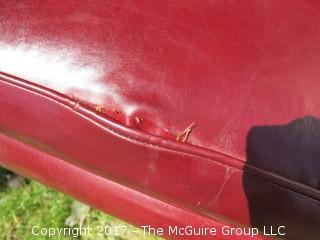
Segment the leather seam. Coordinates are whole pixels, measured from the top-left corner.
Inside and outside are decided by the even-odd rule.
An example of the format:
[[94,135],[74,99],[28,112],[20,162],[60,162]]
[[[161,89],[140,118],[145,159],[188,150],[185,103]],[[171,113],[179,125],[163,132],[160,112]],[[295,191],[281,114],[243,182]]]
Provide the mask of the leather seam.
[[[204,159],[207,161],[212,161],[221,166],[228,166],[243,171],[243,167],[241,167],[235,162],[242,161],[219,151],[214,151],[221,156],[208,156],[192,152],[188,152],[181,149],[175,149],[165,146],[141,140],[125,134],[116,130],[108,123],[107,115],[101,115],[83,105],[74,99],[50,89],[38,85],[16,77],[5,74],[4,80],[1,71],[0,73],[0,80],[1,80],[16,87],[22,88],[56,103],[72,111],[101,128],[106,129],[115,135],[139,145],[148,146],[163,151],[172,152],[178,155],[183,156],[194,157],[200,159]],[[258,168],[245,162],[244,161],[243,166],[246,166],[253,171],[250,174],[261,176],[268,181],[276,183],[286,188],[296,191],[297,186],[305,189],[306,188],[319,194],[320,190],[279,175],[275,173]],[[318,197],[312,196],[314,194],[301,193],[312,198],[318,199]],[[137,131],[137,130],[129,128],[118,123],[113,123],[133,131]],[[223,162],[222,157],[231,159],[230,163]],[[161,137],[152,135],[151,137],[160,138],[168,142],[168,140]],[[86,111],[93,114],[94,118],[85,113]],[[22,84],[17,84],[16,81],[23,83],[28,86],[27,87]],[[105,121],[103,122],[99,121],[100,117]],[[41,91],[35,91],[35,88],[39,89]],[[148,133],[144,133],[142,134],[148,135]],[[56,98],[52,97],[53,94]]]

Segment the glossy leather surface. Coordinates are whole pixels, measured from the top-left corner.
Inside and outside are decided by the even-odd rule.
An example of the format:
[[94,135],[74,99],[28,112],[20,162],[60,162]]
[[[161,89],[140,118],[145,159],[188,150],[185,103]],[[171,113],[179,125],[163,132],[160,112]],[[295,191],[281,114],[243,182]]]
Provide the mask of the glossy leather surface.
[[[283,125],[307,115],[320,117],[318,94],[320,87],[319,75],[320,51],[319,45],[320,35],[319,1],[312,0],[256,1],[252,0],[240,1],[158,1],[156,5],[153,1],[31,1],[0,1],[0,71],[22,78],[39,85],[35,85],[3,74],[0,91],[1,105],[0,130],[7,135],[24,142],[98,175],[131,187],[165,201],[185,207],[202,214],[230,220],[247,225],[254,222],[250,213],[250,192],[261,188],[260,181],[267,181],[269,198],[279,191],[286,196],[293,197],[305,211],[289,219],[305,218],[310,219],[307,229],[317,236],[318,219],[310,216],[319,212],[319,178],[302,175],[296,169],[283,171],[289,164],[277,168],[277,162],[271,164],[265,148],[250,143],[258,139],[262,145],[268,145],[270,133],[258,131],[258,135],[251,134],[254,127]],[[196,124],[186,143],[175,143],[176,136],[192,123]],[[307,231],[295,223],[290,225],[297,240]],[[317,154],[308,164],[298,168],[313,168],[315,172],[319,169]],[[249,146],[251,153],[262,158],[250,158],[250,165],[246,165]],[[252,180],[254,175],[264,180]],[[290,206],[285,211],[290,212],[295,206]],[[102,121],[102,127],[95,121]]]
[[[109,213],[127,220],[139,226],[152,226],[164,229],[166,239],[213,239],[229,240],[231,236],[226,236],[222,234],[222,227],[235,228],[237,226],[221,221],[215,219],[204,217],[187,209],[182,208],[159,200],[104,178],[102,178],[84,169],[79,168],[53,156],[37,150],[0,133],[1,151],[0,164],[16,171],[73,196],[78,199]],[[177,226],[182,228],[188,226],[192,226],[196,228],[206,227],[215,228],[217,232],[216,236],[188,236],[171,234],[171,237],[168,233],[169,226]],[[244,240],[248,239],[257,240],[263,240],[267,239],[257,236],[252,237],[233,235],[231,239],[240,240]],[[4,153],[3,149],[7,150]]]
[[143,117],[144,123],[139,127],[146,131],[158,135],[175,135],[184,129],[192,122],[198,124],[189,141],[194,144],[213,149],[244,159],[246,135],[252,126],[283,124],[305,115],[320,116],[317,97],[320,86],[318,79],[319,51],[319,2],[310,0],[262,1],[247,0],[244,4],[233,1],[161,1],[156,4],[146,1],[60,1],[1,1],[1,70],[6,72],[41,84],[62,92],[96,104],[104,104],[106,109],[115,109],[123,113],[121,121],[127,125],[134,124],[134,116]]
[[[241,180],[242,175],[241,162],[226,156],[174,141],[146,134],[124,127],[118,123],[73,99],[23,80],[4,74],[0,74],[0,107],[5,114],[0,115],[1,128],[0,145],[0,164],[21,174],[37,180],[67,193],[102,210],[120,217],[138,225],[150,225],[158,227],[181,226],[191,225],[195,227],[210,226],[218,229],[216,239],[230,239],[221,233],[222,226],[236,227],[240,223],[249,225],[249,216]],[[165,235],[171,239],[200,239],[193,236]],[[248,239],[247,235],[234,236],[234,239]],[[212,239],[212,236],[205,235],[202,239]],[[261,235],[249,239],[264,239]]]

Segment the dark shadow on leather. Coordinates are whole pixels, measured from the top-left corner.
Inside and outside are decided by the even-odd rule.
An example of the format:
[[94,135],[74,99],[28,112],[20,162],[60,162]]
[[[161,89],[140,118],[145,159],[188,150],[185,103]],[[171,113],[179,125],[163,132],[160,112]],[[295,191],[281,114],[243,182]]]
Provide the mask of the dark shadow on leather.
[[275,231],[278,226],[286,226],[286,235],[285,239],[296,240],[306,239],[311,240],[320,240],[320,201],[301,193],[290,190],[275,182],[271,182],[262,177],[255,174],[250,165],[279,175],[286,178],[309,186],[316,189],[320,190],[320,120],[313,117],[308,116],[301,119],[298,119],[286,125],[272,126],[260,126],[252,128],[249,133],[247,139],[247,165],[244,169],[243,181],[245,193],[247,195],[251,221],[251,226],[270,229],[271,225]]

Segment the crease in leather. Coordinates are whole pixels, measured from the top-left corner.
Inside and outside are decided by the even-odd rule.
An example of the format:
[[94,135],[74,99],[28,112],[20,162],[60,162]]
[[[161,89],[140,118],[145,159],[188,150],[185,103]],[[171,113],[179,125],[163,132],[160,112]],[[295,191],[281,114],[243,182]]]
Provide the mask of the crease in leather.
[[190,156],[203,158],[208,161],[214,161],[219,164],[226,165],[242,170],[245,165],[250,173],[263,178],[278,185],[293,191],[297,193],[302,194],[320,201],[320,190],[272,172],[250,165],[235,157],[221,152],[200,147],[177,142],[157,136],[121,125],[115,120],[104,114],[98,113],[89,107],[78,102],[75,99],[50,89],[6,73],[0,71],[0,80],[14,86],[49,99],[69,109],[87,120],[119,137],[137,144],[148,146],[164,151],[172,152],[178,155]]

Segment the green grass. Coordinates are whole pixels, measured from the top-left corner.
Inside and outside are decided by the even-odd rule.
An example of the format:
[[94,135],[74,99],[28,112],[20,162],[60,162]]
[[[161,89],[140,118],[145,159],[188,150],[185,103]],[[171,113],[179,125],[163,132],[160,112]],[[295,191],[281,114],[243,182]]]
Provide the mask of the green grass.
[[0,240],[37,240],[56,239],[69,240],[73,239],[84,240],[98,240],[102,239],[111,240],[121,239],[128,240],[138,240],[142,239],[149,240],[161,239],[153,236],[144,236],[142,230],[138,229],[111,216],[105,214],[95,209],[91,209],[83,225],[88,226],[95,230],[97,226],[113,226],[113,227],[126,225],[128,229],[125,234],[118,236],[98,236],[94,230],[91,235],[81,235],[80,237],[64,236],[60,237],[56,236],[51,237],[41,236],[34,236],[31,230],[33,226],[38,226],[41,228],[63,228],[66,219],[71,213],[71,206],[73,202],[71,198],[44,186],[34,181],[32,181],[16,189],[10,189],[5,187],[1,184],[4,180],[0,172]]

